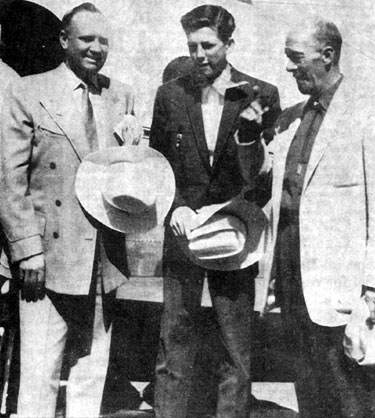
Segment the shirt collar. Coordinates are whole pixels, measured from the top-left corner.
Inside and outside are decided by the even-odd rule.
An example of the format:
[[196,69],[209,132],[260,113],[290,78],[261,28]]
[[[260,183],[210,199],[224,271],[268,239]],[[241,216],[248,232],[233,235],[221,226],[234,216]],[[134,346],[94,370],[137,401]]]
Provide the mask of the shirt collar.
[[[88,84],[81,80],[78,76],[77,78],[76,74],[67,66],[65,62],[63,68],[65,73],[66,81],[68,88],[74,91],[75,90],[81,87],[82,84]],[[99,79],[97,75],[96,75],[91,78],[90,83],[90,87],[91,87],[96,91],[100,91],[101,87],[99,83]]]
[[322,110],[320,111],[326,112],[334,95],[338,88],[344,76],[341,74],[338,80],[334,84],[327,88],[322,90],[318,96],[311,96],[307,103],[305,107],[306,110],[311,109]]
[[213,87],[220,95],[225,96],[225,93],[227,89],[233,88],[249,83],[245,81],[235,82],[234,83],[231,79],[231,67],[229,63],[227,65],[220,75],[216,78],[211,86],[205,87],[208,88]]

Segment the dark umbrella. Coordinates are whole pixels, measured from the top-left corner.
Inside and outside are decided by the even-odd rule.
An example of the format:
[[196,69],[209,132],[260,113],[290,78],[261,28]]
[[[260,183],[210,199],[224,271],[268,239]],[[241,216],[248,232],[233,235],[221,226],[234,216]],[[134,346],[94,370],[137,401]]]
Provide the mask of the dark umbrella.
[[37,4],[28,1],[18,0],[1,0],[0,5],[1,41],[2,47],[1,56],[4,62],[10,66],[22,76],[44,72],[56,67],[63,61],[63,53],[59,43],[59,34],[61,26],[60,20],[49,10]]

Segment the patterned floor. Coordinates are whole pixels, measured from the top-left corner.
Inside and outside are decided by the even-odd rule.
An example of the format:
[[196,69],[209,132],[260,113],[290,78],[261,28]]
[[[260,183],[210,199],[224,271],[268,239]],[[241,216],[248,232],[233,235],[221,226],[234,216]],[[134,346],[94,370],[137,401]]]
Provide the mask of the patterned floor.
[[[290,383],[260,382],[254,382],[252,393],[256,400],[252,411],[249,418],[298,418],[298,412],[297,402],[294,389],[294,385]],[[143,401],[138,410],[121,410],[108,414],[102,415],[102,418],[152,418],[152,409],[150,405]],[[132,382],[132,384],[142,396],[142,392],[147,385],[145,382]]]
[[[293,383],[258,382],[254,382],[252,393],[254,397],[254,404],[251,412],[249,418],[298,418],[298,409]],[[104,412],[100,418],[153,418],[152,407],[147,403],[142,400],[138,407],[133,409],[120,409],[109,412]],[[65,391],[61,390],[60,405],[55,418],[64,418],[63,395]],[[146,382],[130,382],[141,396],[143,391],[148,383]],[[62,382],[62,388],[64,389],[65,382]],[[200,416],[199,418],[206,418]]]

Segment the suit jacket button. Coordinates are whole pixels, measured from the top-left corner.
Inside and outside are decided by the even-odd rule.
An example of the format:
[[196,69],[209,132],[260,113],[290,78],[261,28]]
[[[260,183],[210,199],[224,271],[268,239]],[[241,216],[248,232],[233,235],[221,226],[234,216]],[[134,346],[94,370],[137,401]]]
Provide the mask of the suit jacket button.
[[53,232],[53,236],[55,239],[59,238],[59,236],[58,232]]
[[61,202],[60,200],[56,200],[55,203],[57,207],[60,207],[62,203]]
[[56,163],[55,162],[51,162],[50,164],[50,168],[53,169],[57,168],[56,167]]

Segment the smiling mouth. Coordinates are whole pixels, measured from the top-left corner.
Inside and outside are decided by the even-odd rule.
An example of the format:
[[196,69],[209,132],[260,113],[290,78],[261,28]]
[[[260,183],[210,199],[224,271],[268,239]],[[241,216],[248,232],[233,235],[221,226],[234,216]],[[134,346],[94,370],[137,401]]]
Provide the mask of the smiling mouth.
[[96,63],[100,61],[100,58],[86,57],[86,58],[88,61]]
[[200,64],[202,65],[198,65],[198,69],[201,70],[203,70],[210,69],[210,65],[208,64]]

